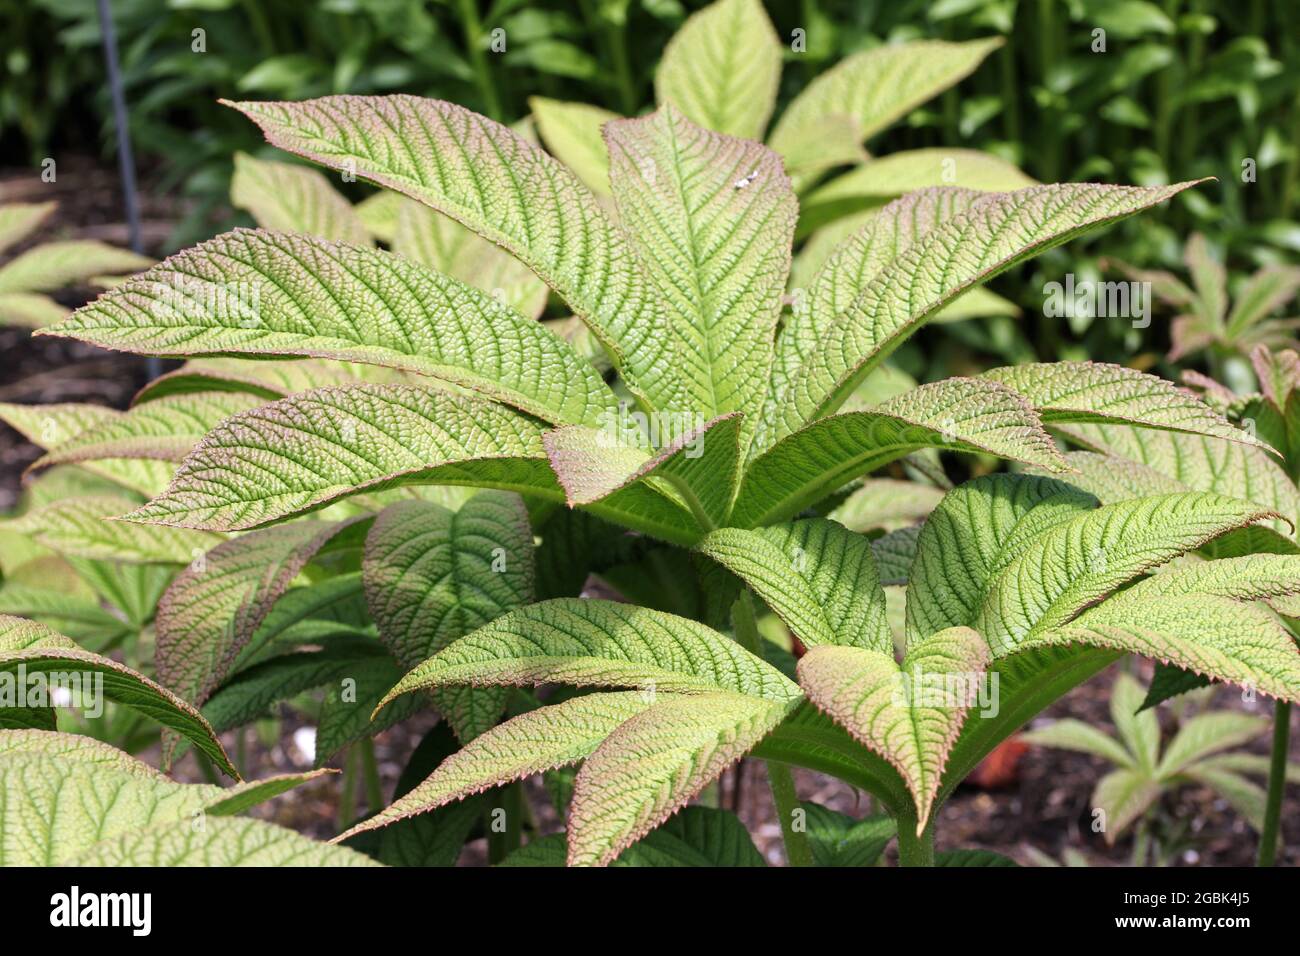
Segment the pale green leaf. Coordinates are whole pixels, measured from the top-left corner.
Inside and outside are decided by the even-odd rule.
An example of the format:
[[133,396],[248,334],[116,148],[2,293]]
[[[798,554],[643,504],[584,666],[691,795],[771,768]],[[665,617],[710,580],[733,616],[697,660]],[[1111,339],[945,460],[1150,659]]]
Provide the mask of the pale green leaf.
[[768,523],[794,515],[852,479],[924,447],[991,454],[1059,470],[1065,469],[1059,453],[1030,405],[1018,393],[979,379],[954,378],[922,386],[888,401],[869,412],[847,412],[822,419],[798,430],[758,456],[746,471],[733,513],[733,523],[743,527]]
[[561,101],[533,95],[528,102],[542,140],[551,154],[566,164],[592,192],[599,196],[611,196],[609,181],[609,157],[601,132],[605,123],[618,118],[618,114],[583,103]]
[[0,204],[0,252],[5,251],[31,234],[51,215],[57,206],[56,202],[50,201],[42,203],[10,203]]
[[138,277],[111,290],[45,333],[85,340],[106,347],[173,356],[234,354],[299,355],[363,362],[418,372],[485,393],[550,421],[595,423],[601,411],[617,409],[617,402],[596,371],[548,331],[476,289],[390,253],[289,234],[236,230],[178,254]]
[[224,536],[206,531],[140,525],[118,519],[136,503],[128,499],[109,496],[89,496],[65,499],[27,512],[18,518],[0,522],[0,527],[30,536],[36,541],[66,556],[136,563],[186,563],[224,540]]
[[34,329],[51,325],[64,319],[70,314],[70,310],[48,296],[36,293],[16,292],[0,293],[0,325],[15,325]]
[[369,233],[351,205],[318,170],[297,164],[257,159],[245,153],[237,152],[234,158],[234,170],[230,183],[232,204],[250,213],[260,227],[271,230],[301,233],[319,238],[340,241],[360,246],[371,245]]
[[862,532],[877,530],[893,531],[923,521],[942,500],[944,493],[942,489],[916,482],[884,478],[867,479],[829,513],[829,517],[853,531]]
[[[796,97],[778,121],[770,139],[772,147],[784,155],[806,156],[809,143],[820,141],[828,117],[848,117],[854,122],[857,141],[864,140],[894,123],[910,111],[972,73],[989,53],[1003,44],[1001,37],[958,43],[927,41],[881,46],[848,57],[819,76]],[[835,163],[832,159],[807,163],[797,171],[810,179]]]
[[446,648],[408,673],[384,701],[415,690],[459,684],[487,685],[557,683],[695,693],[722,690],[783,702],[798,698],[798,688],[773,667],[744,650],[737,642],[695,621],[647,608],[602,600],[561,598],[534,604],[506,614]]
[[886,759],[902,775],[916,804],[918,834],[925,827],[939,790],[944,766],[970,707],[975,705],[976,689],[990,660],[988,647],[981,636],[968,628],[950,628],[911,645],[901,667],[890,653],[851,647],[822,646],[810,649],[798,663],[799,681],[810,699],[861,743]]
[[826,519],[805,519],[752,531],[726,527],[708,534],[696,549],[736,573],[774,610],[806,647],[833,644],[853,645],[892,655],[893,646],[885,616],[885,605],[868,539]]
[[332,167],[353,170],[356,175],[405,194],[444,213],[520,258],[587,322],[613,356],[631,390],[654,408],[672,408],[683,399],[677,342],[621,226],[606,214],[597,200],[564,165],[506,127],[448,102],[401,95],[384,97],[332,96],[298,103],[254,102],[231,104],[257,122],[272,144]]
[[1089,723],[1074,719],[1061,719],[1021,734],[1018,739],[1030,745],[1059,748],[1101,757],[1121,768],[1135,769],[1134,757],[1117,741]]
[[781,703],[735,693],[710,693],[675,697],[670,695],[618,726],[584,762],[576,778],[568,823],[568,862],[569,866],[607,865],[625,848],[657,826],[751,749],[783,719],[793,701]]
[[51,292],[105,273],[131,273],[147,267],[153,263],[152,259],[94,240],[68,240],[43,244],[28,250],[0,267],[0,293],[29,292]]
[[1104,834],[1107,843],[1113,845],[1126,829],[1146,812],[1159,798],[1162,792],[1160,785],[1139,771],[1123,769],[1110,772],[1098,782],[1092,797],[1093,805],[1105,813]]
[[1268,731],[1270,722],[1263,718],[1233,711],[1200,713],[1184,723],[1170,742],[1155,772],[1162,779],[1167,779],[1190,769],[1206,757],[1250,742]]
[[782,46],[760,0],[719,0],[690,16],[666,46],[655,76],[656,99],[660,104],[671,103],[695,124],[731,136],[761,140],[774,106],[781,70]]
[[781,302],[789,270],[797,203],[778,156],[757,143],[718,134],[694,125],[668,104],[646,118],[614,121],[604,128],[611,158],[610,181],[619,211],[682,343],[681,357],[690,406],[710,418],[731,412],[743,412],[741,447],[745,450],[763,403]]

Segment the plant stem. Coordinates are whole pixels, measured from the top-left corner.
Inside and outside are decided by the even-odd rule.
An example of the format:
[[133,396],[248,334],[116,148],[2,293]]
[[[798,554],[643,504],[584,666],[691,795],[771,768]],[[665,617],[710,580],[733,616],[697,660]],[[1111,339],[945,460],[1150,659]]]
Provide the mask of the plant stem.
[[475,0],[458,0],[458,8],[465,35],[466,43],[474,72],[476,84],[483,99],[487,113],[493,120],[503,121],[501,105],[488,63],[483,43],[482,23],[478,13]]
[[1144,817],[1139,823],[1135,834],[1133,847],[1129,864],[1134,867],[1141,867],[1146,866],[1150,853],[1150,827],[1148,818]]
[[350,827],[355,818],[357,773],[359,755],[356,747],[349,747],[345,756],[343,777],[338,812],[338,826],[341,831]]
[[377,812],[384,807],[383,793],[372,738],[366,737],[361,742],[361,753],[368,807],[371,812]]
[[1279,835],[1281,804],[1286,781],[1287,758],[1289,738],[1291,703],[1278,700],[1275,706],[1273,736],[1263,830],[1260,837],[1257,866],[1270,867],[1275,864]]
[[[796,830],[794,811],[800,808],[791,770],[786,764],[766,761],[767,773],[777,815],[782,831],[787,862],[791,866],[813,866],[813,858],[806,832]],[[751,593],[746,587],[732,607],[733,629],[737,642],[755,656],[762,657],[761,643],[753,600]]]
[[899,858],[900,867],[933,867],[935,863],[934,838],[934,826],[932,818],[920,835],[916,834],[916,821],[912,813],[904,813],[897,818]]
[[[523,798],[522,783],[513,783],[499,790],[488,809],[487,832],[489,863],[494,865],[501,862],[508,854],[521,847],[521,822],[523,814]],[[497,830],[494,825],[497,818],[497,811],[504,811],[504,830]]]
[[800,809],[792,772],[788,765],[767,760],[766,765],[771,790],[784,841],[785,851],[788,865],[794,867],[810,867],[815,865],[806,832],[795,829],[795,811]]

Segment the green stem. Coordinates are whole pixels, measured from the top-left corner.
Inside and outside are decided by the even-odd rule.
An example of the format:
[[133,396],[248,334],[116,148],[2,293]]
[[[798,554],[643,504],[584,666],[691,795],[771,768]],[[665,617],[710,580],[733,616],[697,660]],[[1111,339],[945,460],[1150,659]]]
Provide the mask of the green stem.
[[359,759],[357,748],[349,746],[344,761],[344,768],[340,799],[337,812],[338,816],[338,827],[341,832],[350,827],[355,818],[357,774]]
[[236,748],[235,763],[241,777],[247,778],[247,740],[248,728],[241,727],[236,730]]
[[800,808],[792,772],[788,765],[769,761],[766,765],[770,787],[783,836],[788,866],[796,867],[810,867],[815,865],[806,830],[796,830],[795,825],[796,813]]
[[1130,865],[1134,867],[1146,867],[1150,852],[1150,828],[1149,821],[1145,816],[1139,823],[1136,832],[1131,856]]
[[903,813],[897,817],[899,858],[900,867],[933,867],[935,863],[933,816],[920,835],[916,831],[916,821],[913,813]]
[[384,807],[383,793],[372,738],[366,737],[361,742],[361,756],[363,765],[365,786],[367,801],[370,812],[377,812]]
[[760,637],[757,627],[757,619],[751,592],[746,587],[738,598],[732,608],[733,629],[736,641],[749,652],[759,657],[763,657]]
[[689,483],[677,475],[662,475],[682,497],[697,522],[706,532],[716,530],[716,525],[705,509]]
[[[496,796],[489,806],[487,825],[489,862],[494,865],[501,862],[507,856],[521,846],[523,807],[523,792],[521,783],[513,783],[497,791]],[[498,830],[495,825],[499,816],[497,811],[504,811],[504,829]]]
[[475,0],[458,0],[458,8],[464,31],[468,51],[474,72],[476,84],[483,99],[488,115],[498,121],[503,121],[501,105],[488,63],[483,41],[482,23],[478,13]]
[[1289,739],[1291,703],[1279,700],[1275,704],[1274,726],[1263,830],[1260,837],[1257,866],[1269,867],[1274,866],[1279,839],[1281,804],[1286,781],[1287,758]]

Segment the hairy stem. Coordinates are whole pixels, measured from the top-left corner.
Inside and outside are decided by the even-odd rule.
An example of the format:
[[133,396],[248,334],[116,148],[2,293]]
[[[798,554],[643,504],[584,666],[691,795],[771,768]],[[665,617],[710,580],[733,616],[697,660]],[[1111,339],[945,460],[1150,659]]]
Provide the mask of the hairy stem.
[[338,809],[338,826],[341,831],[350,827],[355,818],[357,783],[359,756],[358,748],[354,746],[348,748],[344,762],[344,767],[340,798]]
[[916,821],[913,813],[904,813],[897,818],[898,832],[899,864],[904,867],[931,867],[935,865],[934,837],[934,827],[933,816],[919,836],[916,831]]
[[1260,837],[1257,861],[1257,866],[1268,867],[1274,866],[1279,839],[1280,817],[1282,798],[1285,785],[1291,706],[1290,702],[1278,700],[1275,705],[1274,725],[1263,830]]

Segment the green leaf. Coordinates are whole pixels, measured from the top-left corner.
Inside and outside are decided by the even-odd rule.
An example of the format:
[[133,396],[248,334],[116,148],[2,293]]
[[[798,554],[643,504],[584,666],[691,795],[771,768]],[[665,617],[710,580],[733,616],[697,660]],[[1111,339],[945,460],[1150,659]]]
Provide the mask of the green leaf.
[[1035,185],[1036,181],[1003,159],[977,150],[940,148],[898,151],[869,161],[811,191],[801,202],[800,232],[806,232],[829,220],[878,205],[900,196],[931,187],[951,186],[969,190],[1007,192]]
[[119,249],[95,240],[69,240],[42,244],[26,251],[0,267],[0,293],[35,292],[52,292],[73,284],[82,283],[94,276],[119,273],[132,273],[151,265],[153,260],[124,249]]
[[377,866],[367,857],[350,849],[318,843],[293,831],[260,820],[236,818],[206,820],[196,834],[192,821],[171,822],[128,832],[96,844],[89,850],[68,860],[68,865],[95,867],[297,867]]
[[984,373],[981,377],[998,382],[1024,395],[1039,412],[1046,424],[1115,423],[1224,439],[1250,445],[1260,444],[1250,433],[1233,425],[1188,391],[1159,378],[1116,365],[1088,362],[1061,362],[1011,366]]
[[0,324],[21,326],[31,328],[39,328],[51,325],[64,319],[71,311],[50,297],[39,293],[9,292],[0,294]]
[[1184,723],[1170,742],[1156,770],[1157,776],[1164,780],[1185,772],[1209,756],[1250,742],[1268,731],[1269,723],[1266,719],[1236,712],[1222,711],[1196,715]]
[[829,517],[855,532],[867,532],[877,530],[892,532],[924,520],[942,500],[944,493],[942,489],[912,481],[903,481],[887,478],[867,479],[830,512]]
[[774,106],[781,70],[782,46],[760,0],[719,0],[690,16],[666,46],[655,76],[656,99],[660,105],[670,103],[695,124],[730,136],[761,140]]
[[610,196],[608,152],[600,130],[604,124],[620,117],[610,111],[582,103],[561,101],[533,95],[528,101],[530,109],[540,135],[550,153],[567,165],[592,192],[599,196]]
[[896,823],[888,815],[877,815],[858,820],[805,800],[800,806],[805,812],[808,838],[816,866],[831,867],[859,867],[876,865],[888,844],[896,836]]
[[965,291],[1028,258],[1102,225],[1118,221],[1166,200],[1193,184],[1183,183],[1161,187],[1119,187],[1078,184],[1033,187],[1011,193],[982,194],[964,211],[925,233],[880,270],[857,297],[853,305],[825,329],[815,349],[790,382],[788,394],[775,396],[782,407],[771,415],[776,425],[768,440],[777,440],[812,420],[832,411],[846,400],[866,374],[927,319]]
[[[1032,643],[1055,644],[1083,643],[1136,653],[1221,680],[1256,689],[1271,696],[1290,701],[1300,700],[1300,653],[1289,633],[1272,614],[1260,608],[1213,595],[1192,594],[1147,598],[1139,604],[1123,601],[1107,602],[1080,615],[1068,624],[1039,634]],[[1140,707],[1140,693],[1132,708]]]
[[[31,675],[42,673],[50,686],[63,686],[79,692],[81,710],[91,712],[102,707],[99,694],[150,718],[190,740],[228,774],[238,779],[238,773],[226,755],[211,726],[195,708],[170,691],[125,665],[82,649],[69,639],[38,623],[0,614],[0,669],[22,683],[22,673],[27,675],[24,687],[29,693],[36,689],[31,684]],[[20,688],[10,683],[8,690],[16,694]],[[17,706],[16,700],[10,700],[5,707]],[[44,707],[47,703],[36,703],[31,706]]]
[[1039,746],[1052,747],[1098,756],[1122,768],[1135,769],[1134,757],[1117,741],[1100,730],[1085,722],[1073,719],[1061,719],[1019,735],[1019,739],[1028,744]]
[[871,542],[872,552],[876,564],[881,585],[907,585],[916,555],[919,536],[922,530],[922,526],[912,526],[889,533]]
[[762,406],[783,292],[790,267],[791,245],[798,206],[778,155],[757,143],[715,133],[693,124],[669,104],[643,119],[613,121],[604,129],[611,159],[610,180],[620,215],[683,343],[681,351],[689,405],[708,418],[731,412],[743,412],[741,447],[745,449]]
[[617,225],[566,167],[506,127],[448,102],[400,96],[330,96],[298,103],[229,103],[257,122],[273,145],[401,192],[449,216],[521,259],[585,320],[613,357],[632,391],[652,407],[663,409],[678,405],[682,395],[677,342],[621,226]]
[[693,693],[721,690],[784,702],[798,698],[798,689],[773,667],[745,651],[735,641],[696,622],[656,610],[602,600],[561,598],[524,607],[506,614],[458,641],[409,672],[383,702],[414,690],[458,684],[472,685],[559,683],[581,686],[624,687]]
[[914,550],[915,558],[910,569],[906,614],[908,639],[919,638],[954,626],[972,626],[991,584],[1023,547],[1039,533],[1096,507],[1096,499],[1056,479],[996,474],[975,479],[948,493],[919,531]]
[[982,868],[991,867],[997,868],[1018,867],[1020,865],[1010,858],[992,851],[980,849],[958,849],[937,853],[935,859],[935,866],[940,867]]
[[1140,771],[1121,769],[1106,774],[1098,783],[1091,798],[1095,807],[1105,812],[1104,833],[1107,844],[1112,845],[1132,823],[1143,815],[1161,796],[1161,786]]
[[368,656],[357,660],[342,677],[329,681],[319,713],[316,732],[316,749],[314,765],[319,768],[345,748],[358,741],[375,735],[412,716],[426,706],[427,701],[418,697],[408,697],[375,717],[375,706],[402,675],[402,669],[388,654]]
[[725,692],[678,696],[670,695],[619,725],[584,762],[578,774],[569,815],[568,862],[570,866],[607,865],[626,848],[661,823],[767,735],[785,716],[793,701],[777,703],[757,697]]
[[[382,640],[405,669],[413,667],[458,638],[534,598],[533,537],[524,503],[516,494],[483,490],[454,512],[429,502],[402,502],[381,511],[368,536],[363,564],[367,602]],[[505,694],[495,689],[446,688],[435,693],[435,705],[454,725],[460,739],[470,739],[495,722],[505,704]]]
[[615,728],[652,705],[655,696],[638,692],[592,694],[526,712],[484,732],[440,763],[428,778],[384,809],[340,836],[340,840],[420,814],[493,787],[586,759]]
[[1001,656],[1020,644],[1064,624],[1081,611],[1126,582],[1230,530],[1270,516],[1267,512],[1243,501],[1209,493],[1187,492],[1124,501],[1073,517],[1027,542],[991,583],[973,625],[988,640],[996,656]]
[[542,425],[500,405],[409,385],[358,385],[345,388],[322,388],[274,402],[227,420],[185,459],[167,491],[130,515],[130,520],[223,530],[244,530],[315,510],[349,495],[404,484],[497,485],[559,499],[560,493],[546,463],[541,442]]
[[867,412],[846,412],[822,419],[798,430],[757,457],[746,471],[731,520],[741,527],[770,523],[797,514],[848,481],[922,448],[940,448],[996,455],[1063,471],[1064,465],[1054,443],[1042,427],[1036,413],[1021,396],[1007,388],[977,379],[954,378],[918,387]]
[[1136,758],[1137,768],[1147,777],[1154,776],[1160,748],[1160,728],[1157,716],[1152,712],[1141,710],[1142,688],[1130,674],[1118,674],[1111,691],[1110,713],[1120,739],[1128,751]]
[[359,246],[371,245],[369,233],[351,205],[319,171],[302,165],[258,159],[238,151],[234,158],[234,170],[230,184],[232,205],[250,213],[260,227],[270,230],[301,233],[323,239],[335,240]]
[[54,444],[44,456],[32,465],[32,469],[54,464],[119,458],[124,459],[138,458],[180,461],[205,434],[225,418],[262,404],[261,400],[253,396],[236,392],[209,392],[166,396],[134,407],[100,424],[86,428],[67,440]]
[[595,423],[600,413],[618,408],[616,400],[597,372],[551,333],[478,290],[391,253],[290,234],[235,230],[174,256],[145,273],[114,288],[44,334],[76,338],[106,347],[171,356],[236,354],[295,355],[363,362],[421,373],[477,391],[551,421]]
[[57,202],[50,201],[42,203],[10,203],[0,204],[0,252],[5,251],[33,233],[53,212],[57,207]]
[[696,549],[741,577],[781,618],[805,646],[848,644],[892,655],[893,644],[885,617],[885,603],[868,540],[826,519],[804,519],[754,531],[726,527],[708,534]]
[[139,525],[116,519],[136,503],[129,499],[107,496],[88,496],[66,499],[32,510],[17,518],[0,522],[0,527],[31,536],[33,540],[65,555],[104,560],[140,563],[186,563],[223,540],[223,536],[204,531]]
[[[987,55],[1004,43],[1000,37],[960,43],[925,41],[882,46],[850,56],[820,75],[794,99],[779,120],[770,138],[772,147],[787,157],[806,155],[807,144],[823,141],[827,118],[846,117],[852,120],[856,141],[869,138],[974,71]],[[832,159],[801,163],[796,172],[811,179],[836,162]]]
[[901,667],[890,654],[853,647],[826,646],[811,648],[798,663],[799,681],[811,701],[852,734],[854,738],[889,761],[903,777],[915,801],[918,834],[925,828],[940,788],[944,766],[974,698],[975,688],[990,660],[988,647],[980,635],[968,628],[950,628],[911,645]]
[[263,359],[205,358],[186,361],[181,367],[152,380],[136,395],[135,404],[140,405],[169,395],[197,392],[245,392],[266,399],[274,399],[323,386],[353,384],[363,377],[362,372],[383,374],[383,370],[333,361],[309,359],[291,359],[272,361]]
[[1060,427],[1060,431],[1072,441],[1086,448],[1142,464],[1192,489],[1215,492],[1256,502],[1283,516],[1292,525],[1278,524],[1272,526],[1286,537],[1293,537],[1295,524],[1300,522],[1300,494],[1284,470],[1261,448],[1241,443],[1112,425],[1079,424]]
[[454,220],[416,201],[394,193],[396,203],[395,222],[390,244],[392,251],[485,292],[529,319],[538,318],[546,307],[548,288],[522,263],[511,255]]
[[240,652],[305,565],[344,526],[338,523],[303,522],[252,533],[220,544],[180,573],[159,602],[155,625],[157,642],[155,662],[159,679],[187,699],[202,704],[225,679]]
[[570,506],[600,504],[604,509],[627,514],[641,513],[669,529],[682,529],[671,537],[660,535],[678,543],[691,543],[708,528],[726,523],[739,470],[741,418],[735,414],[701,423],[668,440],[659,452],[653,454],[630,442],[642,434],[636,429],[632,435],[612,422],[598,431],[574,425],[548,432],[543,438],[550,464]]

